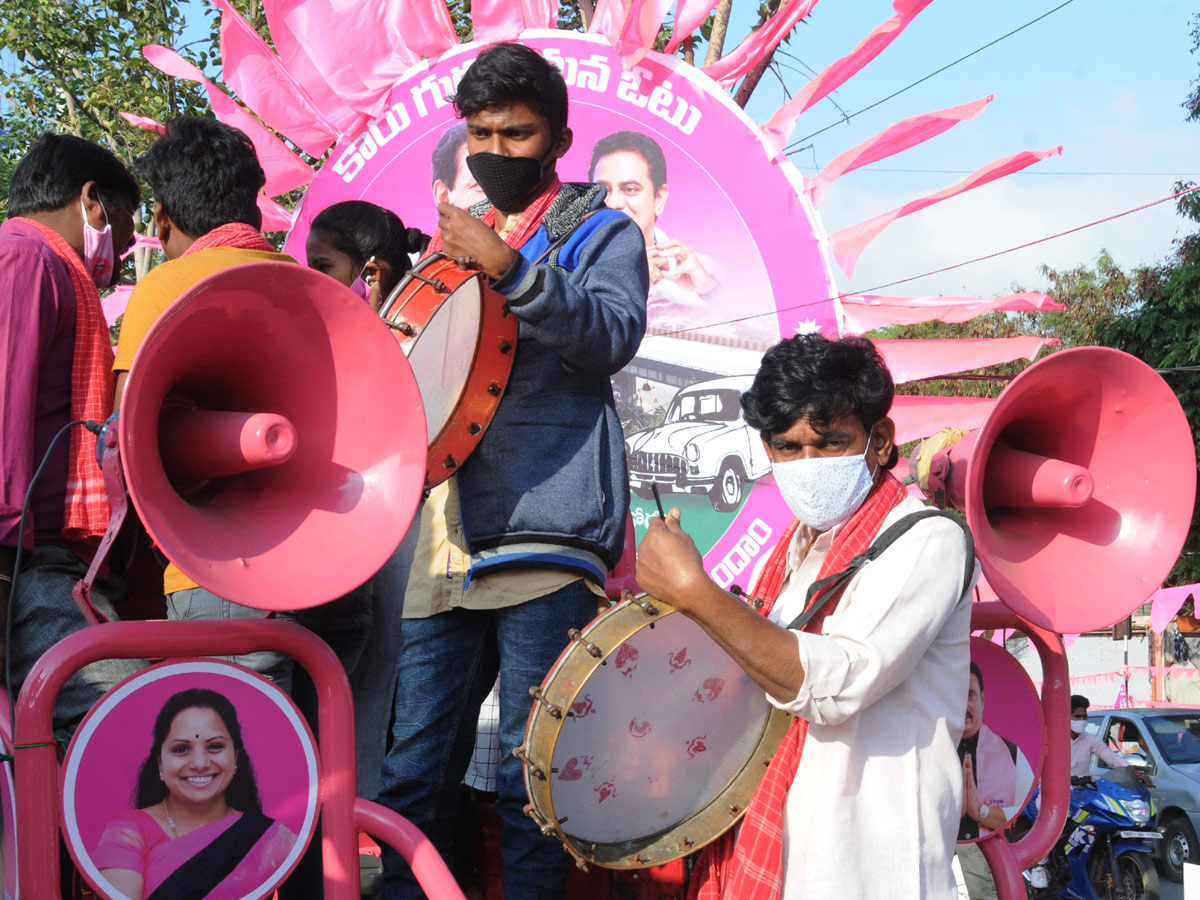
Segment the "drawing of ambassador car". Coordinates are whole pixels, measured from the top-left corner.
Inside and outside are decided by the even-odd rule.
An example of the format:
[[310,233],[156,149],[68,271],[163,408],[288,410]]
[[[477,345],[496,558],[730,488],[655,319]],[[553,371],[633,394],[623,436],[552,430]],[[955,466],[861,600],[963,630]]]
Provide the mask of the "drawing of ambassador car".
[[770,464],[760,438],[743,420],[739,399],[741,393],[751,386],[753,375],[720,378],[684,387],[673,397],[663,425],[631,435],[626,443],[631,485],[635,493],[644,498],[652,497],[651,485],[656,482],[661,492],[706,493],[717,512],[734,511],[742,502],[748,483],[769,474]]

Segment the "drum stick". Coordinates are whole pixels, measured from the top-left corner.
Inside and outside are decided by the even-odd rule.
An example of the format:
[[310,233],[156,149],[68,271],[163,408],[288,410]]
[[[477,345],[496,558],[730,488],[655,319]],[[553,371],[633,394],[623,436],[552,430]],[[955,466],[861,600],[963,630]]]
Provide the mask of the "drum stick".
[[666,517],[663,508],[658,488],[656,482],[652,482],[651,486],[653,495],[656,503],[659,515],[664,521]]

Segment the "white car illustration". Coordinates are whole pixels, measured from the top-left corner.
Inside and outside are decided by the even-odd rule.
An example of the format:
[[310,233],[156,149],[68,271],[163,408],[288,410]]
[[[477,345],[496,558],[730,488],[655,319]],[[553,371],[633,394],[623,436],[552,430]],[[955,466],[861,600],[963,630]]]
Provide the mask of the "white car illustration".
[[742,417],[739,395],[750,387],[754,376],[745,375],[714,379],[682,388],[673,398],[663,425],[631,435],[626,442],[631,487],[640,497],[649,498],[655,483],[661,492],[706,493],[714,509],[720,512],[734,511],[743,500],[747,484],[769,473],[770,464],[758,433],[747,426]]

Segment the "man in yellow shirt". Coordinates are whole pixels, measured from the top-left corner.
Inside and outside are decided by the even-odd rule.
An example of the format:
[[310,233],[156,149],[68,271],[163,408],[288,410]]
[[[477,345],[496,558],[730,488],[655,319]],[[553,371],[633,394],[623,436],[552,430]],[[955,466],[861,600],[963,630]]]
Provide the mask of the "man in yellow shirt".
[[[154,199],[154,219],[167,261],[152,270],[137,283],[124,315],[113,370],[117,374],[115,408],[120,407],[127,375],[137,351],[154,322],[186,291],[205,277],[234,266],[263,261],[296,261],[276,251],[262,235],[257,198],[266,178],[251,141],[244,133],[215,120],[192,117],[177,118],[139,162],[138,171],[149,186]],[[224,600],[197,586],[172,563],[164,574],[168,619],[227,619],[263,617],[266,613]],[[290,659],[270,650],[225,659],[241,663],[289,687]]]

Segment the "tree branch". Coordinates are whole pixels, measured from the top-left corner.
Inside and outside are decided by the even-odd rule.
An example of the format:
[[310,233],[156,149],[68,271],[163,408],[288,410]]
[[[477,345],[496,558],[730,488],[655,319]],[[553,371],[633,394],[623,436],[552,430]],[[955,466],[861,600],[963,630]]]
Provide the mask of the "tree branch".
[[710,34],[709,42],[706,55],[705,65],[711,65],[720,59],[723,54],[723,48],[729,22],[732,0],[720,0],[714,11],[714,19]]

